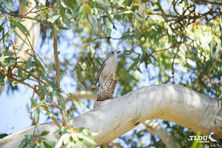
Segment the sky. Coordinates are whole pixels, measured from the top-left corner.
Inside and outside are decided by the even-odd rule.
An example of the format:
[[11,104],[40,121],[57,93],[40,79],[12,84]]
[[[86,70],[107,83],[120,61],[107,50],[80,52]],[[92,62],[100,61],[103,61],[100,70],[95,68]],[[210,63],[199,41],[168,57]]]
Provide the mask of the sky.
[[28,116],[28,111],[27,113],[26,105],[29,104],[30,106],[30,102],[29,98],[32,94],[31,90],[20,85],[19,88],[20,90],[9,94],[7,96],[6,89],[5,87],[0,97],[0,120],[1,118],[0,125],[0,133],[11,133],[25,128],[30,126],[31,122]]

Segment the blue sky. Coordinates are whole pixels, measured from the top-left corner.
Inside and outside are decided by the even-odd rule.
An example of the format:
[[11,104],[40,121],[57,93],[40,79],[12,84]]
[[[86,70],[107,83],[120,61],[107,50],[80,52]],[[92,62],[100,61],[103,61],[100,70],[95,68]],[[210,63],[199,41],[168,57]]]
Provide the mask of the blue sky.
[[29,98],[32,94],[31,90],[20,85],[20,90],[13,93],[10,93],[10,95],[7,95],[6,92],[6,87],[0,97],[0,119],[2,120],[0,123],[0,133],[11,133],[25,128],[29,126],[30,126],[31,122],[29,119],[27,110],[26,109],[26,105],[29,104],[30,104]]

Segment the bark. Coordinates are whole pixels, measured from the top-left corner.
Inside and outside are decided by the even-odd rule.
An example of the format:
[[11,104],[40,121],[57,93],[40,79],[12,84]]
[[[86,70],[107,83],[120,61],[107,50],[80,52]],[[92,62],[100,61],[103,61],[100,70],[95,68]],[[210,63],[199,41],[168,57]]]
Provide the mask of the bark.
[[[174,122],[194,131],[199,131],[203,134],[208,135],[208,131],[212,130],[218,137],[222,138],[222,121],[216,118],[216,116],[222,118],[222,113],[221,100],[211,98],[179,85],[160,85],[147,87],[137,90],[115,99],[104,101],[104,103],[90,111],[79,116],[74,119],[76,127],[88,127],[93,135],[95,141],[99,145],[109,142],[125,133],[146,120],[157,119],[162,119]],[[6,148],[17,147],[26,134],[33,134],[34,127],[30,127],[22,131],[15,133],[0,140],[0,147]],[[53,134],[57,127],[52,123],[40,124],[36,133],[40,133],[45,130],[49,130],[50,134],[45,137],[51,140],[58,140],[56,135]]]
[[[30,35],[31,36],[27,36],[22,33],[18,28],[16,28],[16,32],[19,34],[15,36],[15,44],[17,47],[16,49],[17,55],[20,59],[21,60],[26,61],[30,58],[34,51],[37,46],[38,39],[40,35],[40,24],[37,22],[33,20],[25,19],[23,17],[23,22],[21,22],[26,28],[29,31]],[[32,0],[27,0],[29,6],[25,6],[20,0],[19,14],[21,15],[25,15],[33,18],[38,14],[36,13],[28,13],[31,11],[35,11],[35,9],[32,9],[36,6],[36,2]],[[42,1],[40,0],[39,0],[40,2]]]
[[69,94],[66,100],[70,100],[73,99],[78,100],[83,99],[92,100],[96,100],[97,97],[96,94],[90,91],[78,91],[73,94]]
[[180,143],[177,143],[171,134],[164,128],[158,123],[151,120],[148,120],[144,122],[144,124],[146,127],[147,132],[148,132],[153,135],[157,135],[163,142],[166,146],[168,148],[177,148],[182,147],[178,144]]

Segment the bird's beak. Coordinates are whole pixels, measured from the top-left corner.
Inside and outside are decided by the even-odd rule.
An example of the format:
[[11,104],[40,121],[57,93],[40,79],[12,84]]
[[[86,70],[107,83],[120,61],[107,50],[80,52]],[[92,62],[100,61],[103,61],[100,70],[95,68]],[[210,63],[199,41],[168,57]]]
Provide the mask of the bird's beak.
[[119,50],[118,50],[116,51],[118,55],[121,51]]

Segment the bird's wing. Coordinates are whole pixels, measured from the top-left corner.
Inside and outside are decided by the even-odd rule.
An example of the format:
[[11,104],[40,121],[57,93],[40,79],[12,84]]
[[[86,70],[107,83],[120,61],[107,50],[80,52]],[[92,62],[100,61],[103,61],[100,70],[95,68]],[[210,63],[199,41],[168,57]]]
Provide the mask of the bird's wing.
[[100,75],[105,66],[105,61],[108,59],[105,59],[100,68],[98,73],[96,77],[96,81],[95,86],[99,80]]

